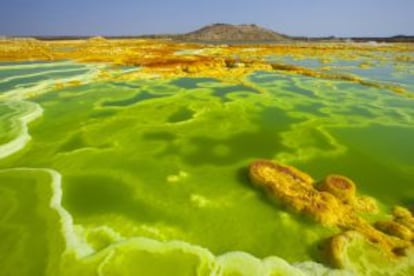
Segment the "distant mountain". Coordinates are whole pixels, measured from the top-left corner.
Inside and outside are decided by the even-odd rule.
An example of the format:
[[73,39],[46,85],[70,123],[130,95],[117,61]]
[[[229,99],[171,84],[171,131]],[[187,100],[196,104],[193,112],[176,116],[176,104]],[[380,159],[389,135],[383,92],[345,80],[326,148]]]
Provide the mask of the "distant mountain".
[[267,41],[272,42],[289,40],[288,36],[263,28],[254,24],[245,24],[239,25],[223,24],[219,23],[217,24],[209,25],[192,32],[183,35],[179,35],[179,40],[194,41],[221,42],[262,42]]

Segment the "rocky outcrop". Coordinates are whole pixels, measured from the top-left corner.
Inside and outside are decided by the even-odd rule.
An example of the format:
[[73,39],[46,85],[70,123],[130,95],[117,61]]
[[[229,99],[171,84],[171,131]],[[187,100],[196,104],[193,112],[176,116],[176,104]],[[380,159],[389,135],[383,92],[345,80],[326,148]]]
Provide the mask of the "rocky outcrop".
[[214,24],[212,25],[206,26],[193,32],[188,33],[180,37],[181,39],[191,41],[200,41],[233,42],[252,42],[275,41],[285,41],[289,39],[289,37],[285,35],[280,34],[271,30],[266,29],[253,24],[248,25],[246,24],[239,25],[223,24]]

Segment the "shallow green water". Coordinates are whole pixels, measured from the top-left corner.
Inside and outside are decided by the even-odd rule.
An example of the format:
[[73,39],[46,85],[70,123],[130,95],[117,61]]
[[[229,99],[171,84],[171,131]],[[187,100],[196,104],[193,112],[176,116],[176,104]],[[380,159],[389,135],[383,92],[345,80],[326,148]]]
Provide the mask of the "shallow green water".
[[[44,70],[57,72],[52,79],[21,77],[18,84],[36,81],[24,90],[7,81],[0,82],[0,179],[0,231],[3,241],[0,246],[0,263],[6,275],[56,274],[71,275],[99,270],[102,275],[135,275],[141,269],[157,274],[164,273],[174,266],[178,275],[220,271],[225,274],[236,271],[293,271],[297,273],[312,270],[324,271],[322,267],[313,263],[292,266],[277,258],[258,260],[265,257],[276,256],[290,262],[321,261],[320,242],[340,230],[325,228],[283,209],[249,183],[246,173],[248,163],[258,158],[275,159],[298,167],[319,179],[329,173],[340,173],[354,179],[360,191],[378,199],[385,210],[395,204],[411,205],[414,197],[414,100],[386,90],[340,81],[330,81],[301,76],[269,72],[256,72],[247,78],[266,93],[262,94],[251,88],[215,79],[144,80],[131,82],[109,81],[96,81],[94,77],[103,65],[82,65],[65,63],[65,67],[77,70],[59,75],[63,64],[44,63],[28,73],[26,64],[8,64],[0,70],[0,76],[39,74]],[[57,89],[53,86],[57,77],[70,79],[77,78],[86,83],[81,86]],[[413,88],[406,70],[395,73],[398,79],[407,79],[406,87]],[[26,265],[18,265],[24,258]]]

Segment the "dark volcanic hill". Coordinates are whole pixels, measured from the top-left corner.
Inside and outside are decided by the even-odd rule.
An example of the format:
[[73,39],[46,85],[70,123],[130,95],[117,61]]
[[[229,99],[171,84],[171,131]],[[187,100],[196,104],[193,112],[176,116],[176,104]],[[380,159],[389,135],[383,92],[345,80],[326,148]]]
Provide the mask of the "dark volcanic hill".
[[289,39],[289,37],[285,35],[280,34],[271,30],[266,29],[253,24],[248,25],[246,24],[239,25],[223,24],[213,24],[194,31],[180,36],[180,39],[184,40],[193,41],[207,41],[212,42],[216,41],[231,42],[250,42],[273,41],[285,41]]

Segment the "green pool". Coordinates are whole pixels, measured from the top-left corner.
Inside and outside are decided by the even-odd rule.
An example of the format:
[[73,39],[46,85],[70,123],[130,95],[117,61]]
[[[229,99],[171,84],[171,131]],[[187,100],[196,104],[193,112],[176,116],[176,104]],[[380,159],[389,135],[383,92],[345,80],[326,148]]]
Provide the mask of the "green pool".
[[[79,64],[69,61],[34,63],[0,63],[0,265],[0,275],[292,275],[329,273],[343,275],[351,272],[331,269],[323,264],[320,243],[340,230],[322,226],[283,208],[249,183],[246,172],[248,164],[255,159],[273,159],[299,168],[319,179],[330,173],[344,174],[354,180],[360,193],[376,198],[381,207],[380,217],[385,215],[393,205],[414,205],[414,102],[412,98],[383,89],[342,81],[327,80],[286,73],[256,72],[246,77],[254,88],[215,78],[181,78],[126,81],[104,81],[97,78],[100,69],[105,68],[118,75],[124,68],[110,68],[103,64]],[[401,84],[410,91],[414,91],[412,63],[383,64],[364,70],[347,66],[342,70],[340,60],[336,70],[350,71],[366,79],[375,78],[385,82]],[[73,79],[81,80],[83,85],[60,88],[55,85],[57,81],[69,81]]]

